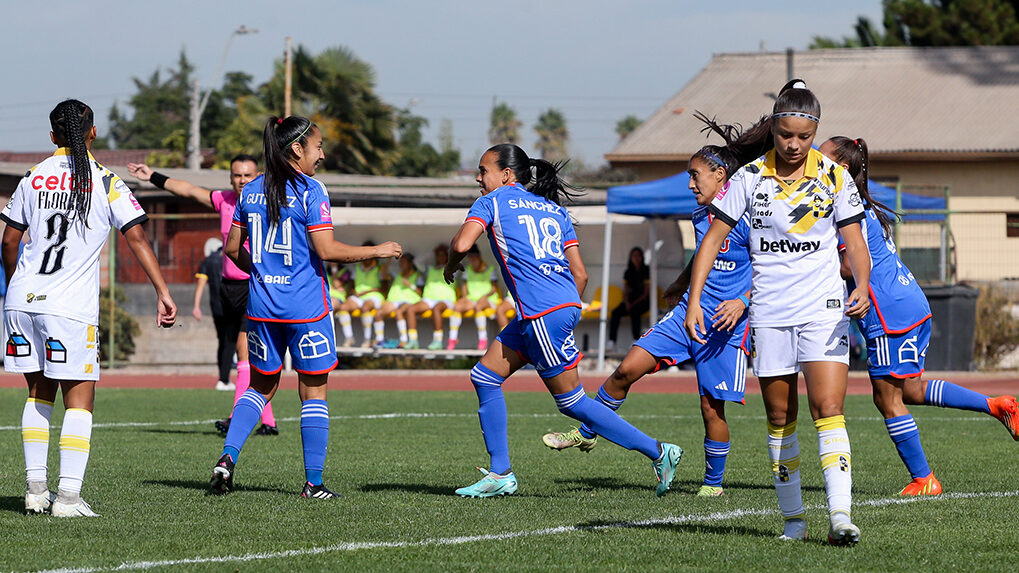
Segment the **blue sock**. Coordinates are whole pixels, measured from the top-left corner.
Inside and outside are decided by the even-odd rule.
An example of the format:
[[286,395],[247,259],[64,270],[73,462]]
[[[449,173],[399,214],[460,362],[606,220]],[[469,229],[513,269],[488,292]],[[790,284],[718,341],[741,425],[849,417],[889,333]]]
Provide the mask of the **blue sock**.
[[[613,411],[617,411],[625,399],[616,399],[611,397],[605,390],[604,385],[602,385],[597,392],[597,400]],[[580,434],[588,439],[593,438],[597,435],[588,425],[582,423],[579,429]]]
[[321,485],[327,449],[329,430],[329,419],[328,406],[326,400],[310,399],[302,402],[301,417],[301,432],[306,476],[306,480],[313,485]]
[[240,451],[243,447],[245,442],[260,419],[261,413],[267,402],[265,397],[254,389],[249,388],[238,400],[234,407],[231,417],[229,429],[227,433],[222,454],[230,455],[232,460],[237,463]]
[[490,471],[500,475],[510,471],[510,463],[508,446],[507,409],[501,386],[505,379],[479,363],[472,368],[470,376],[471,381],[475,388],[479,402],[478,414],[487,450],[490,456]]
[[561,394],[552,394],[557,406],[562,413],[586,424],[597,433],[610,441],[627,449],[637,450],[654,461],[661,456],[656,440],[648,436],[603,404],[588,397],[580,385],[572,391]]
[[928,382],[925,397],[926,405],[968,410],[989,414],[990,412],[987,402],[987,396],[952,383],[942,380],[932,380]]
[[918,429],[912,416],[910,414],[886,419],[885,423],[890,436],[896,447],[901,459],[914,479],[926,477],[931,473],[920,439]]
[[730,442],[720,442],[709,439],[706,436],[704,440],[705,460],[705,470],[704,485],[715,486],[721,486],[724,474],[726,461],[730,448]]

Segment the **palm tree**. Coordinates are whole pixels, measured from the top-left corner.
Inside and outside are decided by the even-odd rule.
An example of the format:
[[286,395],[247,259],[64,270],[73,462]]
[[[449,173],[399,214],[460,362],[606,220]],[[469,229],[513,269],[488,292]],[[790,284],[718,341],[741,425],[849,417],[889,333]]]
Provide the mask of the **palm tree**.
[[504,102],[493,107],[490,118],[489,140],[491,145],[495,145],[501,143],[516,143],[519,139],[519,130],[523,123],[517,118],[516,111],[506,103]]
[[642,124],[642,122],[637,116],[630,114],[618,121],[616,125],[615,130],[621,141],[625,138]]
[[550,108],[539,115],[537,122],[534,127],[539,137],[535,146],[542,157],[550,161],[561,161],[566,159],[566,149],[569,136],[565,117],[559,109]]

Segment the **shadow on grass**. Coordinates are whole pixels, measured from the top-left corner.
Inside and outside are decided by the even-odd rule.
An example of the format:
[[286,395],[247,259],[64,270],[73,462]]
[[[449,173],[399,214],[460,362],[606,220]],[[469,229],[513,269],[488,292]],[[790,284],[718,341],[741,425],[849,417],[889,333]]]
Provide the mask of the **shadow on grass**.
[[[775,530],[770,529],[766,530],[736,525],[713,525],[701,523],[656,523],[654,524],[628,524],[624,526],[620,525],[621,528],[640,529],[650,529],[668,531],[679,533],[704,533],[718,535],[736,535],[748,537],[776,538],[778,534]],[[590,528],[595,529],[618,524],[607,521],[593,521],[577,525],[581,528]]]
[[[754,482],[756,483],[724,480],[723,485],[725,490],[761,490],[774,491],[774,484],[769,482],[764,483],[760,482]],[[680,480],[678,479],[674,481],[671,489],[676,490],[680,488],[694,492],[698,491],[703,482],[701,479],[688,479]],[[824,492],[824,488],[820,486],[808,485],[801,486],[803,491]]]
[[224,434],[215,430],[194,429],[196,430],[175,429],[151,428],[142,430],[141,432],[161,434],[195,435],[210,435],[222,438]]
[[[359,489],[363,493],[394,491],[432,495],[444,497],[459,497],[453,491],[459,486],[439,486],[427,484],[388,483],[363,484]],[[547,498],[552,496],[544,495],[526,494],[516,493],[511,496],[517,498]]]
[[579,477],[575,478],[555,478],[555,483],[567,486],[570,491],[614,490],[619,491],[625,490],[644,491],[653,486],[650,482],[644,483],[634,483],[611,477]]
[[25,500],[24,496],[4,496],[0,498],[0,512],[5,511],[13,512],[21,514],[25,514]]
[[[185,480],[144,480],[140,483],[147,485],[156,485],[174,488],[194,490],[204,493],[208,493],[209,489],[209,482],[205,480]],[[247,485],[241,483],[237,483],[232,491],[240,493],[247,491],[277,493],[288,495],[293,495],[295,491],[274,487],[270,487]]]

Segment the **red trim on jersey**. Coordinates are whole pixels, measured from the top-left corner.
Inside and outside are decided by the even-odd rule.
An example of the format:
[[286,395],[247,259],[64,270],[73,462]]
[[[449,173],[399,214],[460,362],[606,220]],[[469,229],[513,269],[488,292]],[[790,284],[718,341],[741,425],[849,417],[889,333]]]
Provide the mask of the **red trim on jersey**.
[[488,226],[483,220],[478,217],[475,217],[471,216],[473,217],[469,217],[465,220],[465,224],[467,222],[475,222],[481,225],[482,225],[483,229],[487,229],[489,227]]
[[322,224],[312,225],[307,227],[308,232],[313,232],[321,230],[325,230],[327,229],[332,230],[334,226],[330,223],[324,223]]
[[924,371],[922,368],[919,372],[904,375],[900,374],[897,374],[890,372],[887,374],[897,379],[906,379],[916,377],[918,377],[922,375]]
[[572,370],[578,366],[580,361],[583,357],[583,353],[578,351],[577,357],[568,365],[564,367],[564,371],[568,370]]
[[231,225],[238,228],[245,229],[246,228],[246,224],[236,221],[231,221]]
[[740,344],[740,348],[744,353],[745,355],[749,356],[750,353],[748,348],[746,346],[746,342],[748,338],[750,330],[749,323],[749,317],[748,319],[745,328],[744,334]]
[[575,240],[571,240],[564,243],[564,252],[566,248],[567,248],[575,246],[579,247],[579,240],[573,239]]
[[655,369],[650,373],[656,373],[664,367],[669,367],[673,366],[677,364],[676,360],[672,358],[661,358],[656,361]]
[[582,305],[579,303],[575,303],[571,302],[569,303],[565,303],[548,309],[536,314],[528,316],[529,315],[524,315],[521,311],[521,317],[525,319],[536,319],[546,315],[557,310],[564,308],[571,307],[582,308]]
[[268,372],[270,371],[264,371],[254,366],[249,364],[250,368],[263,375],[269,376],[274,375],[282,371],[282,365],[274,371]]
[[901,334],[909,331],[921,324],[932,317],[932,314],[930,313],[914,324],[903,329],[897,330],[893,330],[889,329],[877,301],[872,288],[868,285],[869,296],[878,315],[879,319],[886,334]]
[[282,323],[292,324],[307,323],[314,322],[320,320],[330,313],[328,307],[323,313],[316,317],[307,319],[285,319],[267,318],[255,317],[250,315],[246,315],[247,319],[261,322]]
[[335,369],[338,365],[338,359],[333,364],[333,365],[326,369],[317,371],[307,371],[295,368],[296,371],[302,374],[311,375],[316,375],[325,374]]

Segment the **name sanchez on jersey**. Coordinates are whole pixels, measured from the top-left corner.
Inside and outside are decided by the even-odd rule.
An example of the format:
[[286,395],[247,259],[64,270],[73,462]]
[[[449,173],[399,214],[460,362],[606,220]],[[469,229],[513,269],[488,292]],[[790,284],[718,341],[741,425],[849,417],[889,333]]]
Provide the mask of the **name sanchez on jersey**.
[[507,202],[508,206],[512,209],[530,209],[552,213],[563,213],[563,208],[551,202],[541,200],[519,199],[508,199]]

